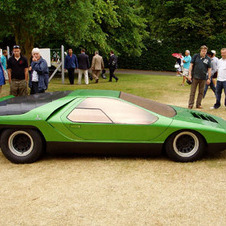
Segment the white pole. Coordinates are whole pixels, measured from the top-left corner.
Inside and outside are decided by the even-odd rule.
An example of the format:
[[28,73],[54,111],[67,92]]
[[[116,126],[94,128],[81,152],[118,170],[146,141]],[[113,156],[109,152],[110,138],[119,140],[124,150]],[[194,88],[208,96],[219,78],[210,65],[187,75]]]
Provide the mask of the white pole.
[[61,56],[62,68],[61,72],[62,70],[62,84],[64,84],[64,47],[65,46],[61,45]]
[[9,59],[10,55],[10,49],[8,45],[7,47],[7,59]]

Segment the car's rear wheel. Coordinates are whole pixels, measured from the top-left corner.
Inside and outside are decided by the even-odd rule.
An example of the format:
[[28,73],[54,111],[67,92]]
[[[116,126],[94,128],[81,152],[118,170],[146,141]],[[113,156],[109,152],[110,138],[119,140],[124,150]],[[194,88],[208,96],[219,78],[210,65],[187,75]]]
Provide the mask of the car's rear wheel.
[[0,141],[1,143],[1,148],[3,153],[7,159],[14,163],[31,163],[37,161],[41,156],[43,152],[43,142],[42,138],[38,132],[38,131],[31,129],[7,129],[2,132]]
[[191,161],[195,161],[201,158],[204,152],[205,148],[205,143],[201,135],[193,131],[181,131],[171,135],[167,140],[165,144],[165,146],[166,152],[169,157],[175,161],[187,162]]

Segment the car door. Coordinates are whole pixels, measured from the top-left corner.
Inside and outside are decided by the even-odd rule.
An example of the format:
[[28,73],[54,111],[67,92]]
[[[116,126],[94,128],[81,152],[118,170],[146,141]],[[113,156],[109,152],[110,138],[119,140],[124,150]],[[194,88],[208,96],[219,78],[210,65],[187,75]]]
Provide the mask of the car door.
[[164,132],[166,128],[171,124],[172,119],[165,117],[159,117],[153,113],[135,105],[117,98],[99,97],[88,97],[90,98],[85,98],[78,104],[76,104],[66,111],[61,117],[61,119],[66,128],[76,137],[78,137],[82,140],[97,141],[112,141],[116,142],[127,141],[149,141],[154,139]]

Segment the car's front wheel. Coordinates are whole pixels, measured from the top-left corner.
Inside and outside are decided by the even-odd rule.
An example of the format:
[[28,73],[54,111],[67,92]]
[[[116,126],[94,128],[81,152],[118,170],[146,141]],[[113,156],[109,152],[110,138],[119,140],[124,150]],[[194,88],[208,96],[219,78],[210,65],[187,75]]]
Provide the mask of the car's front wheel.
[[205,148],[205,143],[201,135],[193,131],[181,131],[171,135],[167,140],[165,144],[165,146],[166,152],[169,157],[175,161],[185,162],[194,161],[195,161],[201,158],[204,152]]
[[2,132],[0,141],[1,143],[1,148],[3,153],[7,159],[14,163],[31,163],[36,161],[39,159],[43,152],[43,142],[42,138],[38,132],[38,131],[31,129],[7,129]]

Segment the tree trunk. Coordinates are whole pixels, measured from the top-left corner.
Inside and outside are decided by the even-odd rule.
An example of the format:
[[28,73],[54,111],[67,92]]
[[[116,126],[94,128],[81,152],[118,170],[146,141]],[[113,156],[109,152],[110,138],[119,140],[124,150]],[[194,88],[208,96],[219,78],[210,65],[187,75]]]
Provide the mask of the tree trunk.
[[28,64],[30,64],[31,52],[34,47],[34,39],[32,35],[24,29],[23,30],[22,26],[18,26],[16,30],[15,31],[15,38],[16,44],[20,46],[21,47],[21,51],[22,55],[23,55],[27,58],[28,62]]

